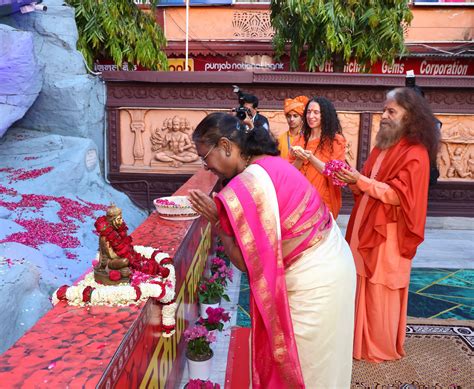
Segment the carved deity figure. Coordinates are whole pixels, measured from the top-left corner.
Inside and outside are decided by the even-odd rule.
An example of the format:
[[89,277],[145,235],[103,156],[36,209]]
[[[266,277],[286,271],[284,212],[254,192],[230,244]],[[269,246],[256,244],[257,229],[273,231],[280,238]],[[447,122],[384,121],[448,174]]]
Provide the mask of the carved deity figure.
[[178,167],[185,163],[193,162],[197,160],[198,156],[194,145],[188,132],[191,128],[187,120],[180,119],[177,115],[171,119],[166,119],[161,130],[162,131],[155,131],[155,133],[152,137],[153,151],[156,151],[155,158],[157,161],[168,162],[171,167]]
[[353,141],[348,141],[346,145],[345,150],[346,159],[349,160],[354,160],[354,154],[352,150],[353,143],[351,142]]
[[469,155],[468,164],[468,169],[471,175],[471,177],[474,177],[474,152],[473,152]]
[[[99,217],[95,223],[96,229],[99,234],[99,263],[94,269],[94,277],[97,282],[107,285],[113,285],[122,282],[128,282],[131,273],[129,265],[129,259],[126,257],[131,248],[131,239],[127,234],[127,227],[123,220],[121,209],[112,204],[107,209],[106,216]],[[111,270],[116,272],[111,274]]]
[[456,147],[452,153],[448,145],[447,149],[449,154],[450,161],[450,165],[447,171],[447,177],[452,178],[457,176],[461,178],[471,177],[471,172],[466,170],[463,164],[463,158],[466,150],[467,150],[466,146],[464,149],[460,146]]

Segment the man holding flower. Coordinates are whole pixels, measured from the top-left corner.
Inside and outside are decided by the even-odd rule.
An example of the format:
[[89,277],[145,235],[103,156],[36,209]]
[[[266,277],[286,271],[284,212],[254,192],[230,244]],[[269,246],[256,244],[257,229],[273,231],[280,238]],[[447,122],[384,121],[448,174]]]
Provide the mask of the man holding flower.
[[418,246],[424,239],[424,230],[427,210],[430,161],[435,162],[440,135],[436,120],[425,100],[409,88],[398,88],[388,93],[384,108],[375,146],[368,158],[361,173],[354,170],[343,169],[337,173],[337,177],[349,185],[355,196],[355,205],[348,225],[346,238],[352,249],[357,271],[356,317],[355,322],[354,358],[377,362],[400,359],[405,355],[404,346],[411,264]]

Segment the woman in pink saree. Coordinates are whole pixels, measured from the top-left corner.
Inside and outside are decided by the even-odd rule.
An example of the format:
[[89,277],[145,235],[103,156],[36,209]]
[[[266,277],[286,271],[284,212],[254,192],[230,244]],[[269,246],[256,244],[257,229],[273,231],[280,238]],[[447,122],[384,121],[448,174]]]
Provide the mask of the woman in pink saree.
[[315,189],[297,169],[279,157],[276,142],[264,128],[248,129],[236,117],[222,113],[215,113],[207,116],[197,127],[193,135],[193,140],[206,168],[230,182],[213,199],[198,190],[190,191],[190,200],[195,210],[207,218],[216,229],[224,245],[227,254],[236,267],[248,274],[251,293],[252,346],[252,388],[310,388],[349,387],[352,367],[352,348],[355,282],[355,270],[350,250],[326,206]]

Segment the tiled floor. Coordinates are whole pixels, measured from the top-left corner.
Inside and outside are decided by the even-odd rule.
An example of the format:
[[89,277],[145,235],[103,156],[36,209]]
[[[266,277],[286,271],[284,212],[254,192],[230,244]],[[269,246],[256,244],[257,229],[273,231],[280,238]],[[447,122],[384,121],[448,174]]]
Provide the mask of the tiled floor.
[[412,270],[409,292],[408,315],[416,317],[422,317],[446,319],[463,319],[474,320],[474,270],[468,269],[460,269],[416,268]]
[[[450,318],[462,320],[474,320],[474,270],[466,269],[442,269],[414,268],[412,270],[409,290],[408,311],[409,316],[417,317],[446,319]],[[241,277],[241,286],[238,306],[237,325],[245,327],[250,327],[249,304],[249,289],[247,276],[244,273]]]

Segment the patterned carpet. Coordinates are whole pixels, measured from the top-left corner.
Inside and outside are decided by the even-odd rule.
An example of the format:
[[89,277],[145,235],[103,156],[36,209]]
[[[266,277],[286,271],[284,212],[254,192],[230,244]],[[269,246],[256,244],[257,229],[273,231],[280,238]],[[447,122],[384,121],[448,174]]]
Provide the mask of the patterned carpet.
[[[408,315],[413,317],[466,320],[474,320],[474,270],[460,269],[440,269],[414,268],[412,270],[409,290],[408,311]],[[248,279],[246,275],[242,273],[240,289],[237,325],[244,327],[250,327],[249,304],[249,292]]]
[[407,338],[405,344],[406,356],[401,360],[377,364],[358,361],[353,362],[352,389],[373,388],[403,388],[407,389],[424,388],[442,389],[446,388],[455,389],[474,388],[474,321],[467,321],[426,319],[410,318],[407,328]]

